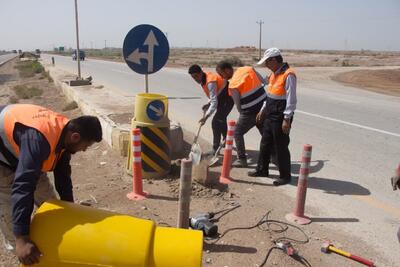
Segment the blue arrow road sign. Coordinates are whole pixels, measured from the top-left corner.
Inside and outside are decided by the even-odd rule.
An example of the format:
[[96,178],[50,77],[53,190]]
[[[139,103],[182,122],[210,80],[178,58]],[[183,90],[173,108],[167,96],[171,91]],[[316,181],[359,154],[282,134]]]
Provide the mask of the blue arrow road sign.
[[123,45],[123,56],[128,66],[134,71],[141,74],[149,74],[154,73],[161,69],[167,62],[169,54],[169,43],[162,31],[152,25],[142,24],[131,29],[126,36]]
[[150,102],[147,107],[146,109],[147,115],[150,119],[154,121],[158,121],[164,116],[165,110],[165,106],[163,102],[159,100],[155,100],[151,102]]

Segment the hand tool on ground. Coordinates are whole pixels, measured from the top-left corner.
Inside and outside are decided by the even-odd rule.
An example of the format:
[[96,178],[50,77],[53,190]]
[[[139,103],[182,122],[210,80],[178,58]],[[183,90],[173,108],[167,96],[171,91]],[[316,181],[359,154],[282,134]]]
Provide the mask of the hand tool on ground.
[[218,232],[218,226],[210,221],[213,218],[214,214],[210,213],[203,213],[205,214],[200,214],[190,218],[190,226],[192,229],[199,230],[203,231],[204,236],[211,237],[216,236]]
[[190,155],[189,153],[189,158],[191,158],[193,164],[195,165],[199,165],[201,160],[202,152],[200,145],[197,142],[200,132],[201,129],[203,125],[199,123],[199,127],[197,133],[195,137],[192,145]]
[[216,151],[213,157],[209,162],[209,167],[210,167],[218,163],[219,161],[219,153],[221,149],[225,146],[225,141],[224,139]]
[[347,258],[351,259],[367,266],[373,267],[375,266],[374,263],[361,257],[357,256],[342,250],[335,247],[334,245],[327,241],[328,242],[324,242],[321,248],[321,252],[329,254],[328,253],[332,252]]
[[297,250],[295,250],[292,244],[288,241],[278,241],[280,242],[276,242],[276,246],[284,252],[289,256],[292,256],[297,255]]

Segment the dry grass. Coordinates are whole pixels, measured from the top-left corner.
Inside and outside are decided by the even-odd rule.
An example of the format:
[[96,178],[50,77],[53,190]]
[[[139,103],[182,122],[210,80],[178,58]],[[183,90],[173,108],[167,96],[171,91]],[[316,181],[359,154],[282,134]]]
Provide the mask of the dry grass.
[[25,85],[16,85],[18,86],[14,86],[13,89],[16,95],[19,99],[29,99],[36,96],[41,96],[43,92],[43,90],[34,86],[30,87],[29,87]]
[[74,101],[73,101],[69,103],[61,110],[65,112],[66,111],[72,110],[78,108],[78,106],[76,102]]
[[33,77],[35,74],[44,72],[44,69],[42,65],[36,60],[30,60],[28,61],[19,61],[16,66],[15,69],[16,67],[19,71],[19,73],[22,78],[26,78]]

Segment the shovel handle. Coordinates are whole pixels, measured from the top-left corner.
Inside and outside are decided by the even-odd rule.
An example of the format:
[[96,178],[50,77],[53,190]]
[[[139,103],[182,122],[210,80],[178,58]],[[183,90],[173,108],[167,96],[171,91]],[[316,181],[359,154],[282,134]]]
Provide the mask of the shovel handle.
[[196,135],[194,139],[193,145],[195,142],[196,144],[200,133],[200,131],[203,125],[200,124]]

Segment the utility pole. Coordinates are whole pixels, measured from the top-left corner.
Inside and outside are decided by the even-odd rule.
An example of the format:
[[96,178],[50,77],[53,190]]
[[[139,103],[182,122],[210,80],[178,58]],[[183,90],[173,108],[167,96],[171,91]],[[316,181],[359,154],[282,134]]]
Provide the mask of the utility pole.
[[81,79],[81,75],[80,60],[79,40],[79,35],[78,18],[78,13],[77,0],[75,0],[75,11],[76,29],[76,47],[77,45],[76,53],[78,68],[78,78]]
[[263,22],[261,19],[255,23],[259,24],[259,60],[261,60],[261,48],[262,32],[262,24],[264,24],[264,20]]
[[107,44],[106,41],[108,40],[104,40],[104,46],[105,50],[107,48]]

